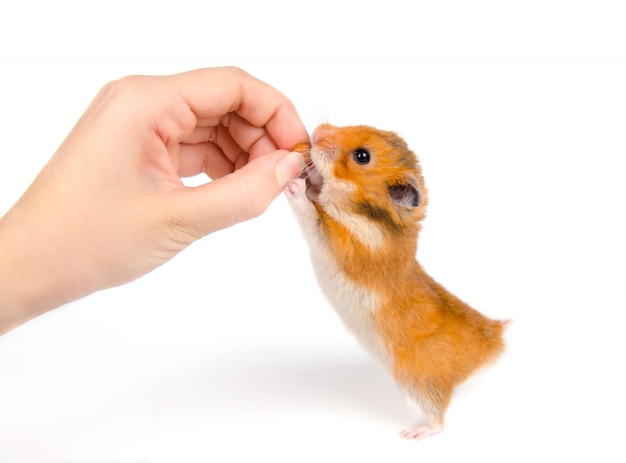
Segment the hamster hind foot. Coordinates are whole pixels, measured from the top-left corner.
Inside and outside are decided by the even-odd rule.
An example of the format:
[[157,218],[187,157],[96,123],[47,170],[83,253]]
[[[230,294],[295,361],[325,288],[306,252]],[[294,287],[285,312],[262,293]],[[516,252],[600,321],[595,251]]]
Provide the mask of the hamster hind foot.
[[434,435],[440,433],[443,429],[443,425],[417,425],[403,430],[400,434],[401,437],[408,440],[420,440]]

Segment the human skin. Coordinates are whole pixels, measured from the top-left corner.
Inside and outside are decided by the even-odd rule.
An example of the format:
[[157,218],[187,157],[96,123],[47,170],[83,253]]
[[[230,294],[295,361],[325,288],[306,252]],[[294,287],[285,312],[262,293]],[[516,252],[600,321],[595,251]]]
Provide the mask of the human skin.
[[[67,137],[24,194],[0,221],[0,335],[38,315],[96,291],[130,282],[163,264],[193,242],[210,233],[260,215],[300,169],[302,160],[299,154],[288,152],[293,146],[309,137],[292,103],[277,90],[237,68],[213,68],[160,77],[132,76],[109,83],[100,91]],[[184,187],[181,178],[206,173],[213,180],[197,187]]]

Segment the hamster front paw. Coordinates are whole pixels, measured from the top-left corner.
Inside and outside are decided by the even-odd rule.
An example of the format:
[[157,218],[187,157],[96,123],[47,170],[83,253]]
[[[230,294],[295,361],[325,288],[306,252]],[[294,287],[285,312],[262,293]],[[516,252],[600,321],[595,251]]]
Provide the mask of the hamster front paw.
[[286,185],[284,189],[285,194],[290,200],[297,196],[305,196],[306,190],[306,183],[304,179],[300,178],[295,178]]
[[305,232],[316,223],[316,218],[317,216],[315,207],[307,195],[307,188],[306,181],[301,178],[296,178],[287,184],[284,191],[292,210],[300,223],[301,227]]

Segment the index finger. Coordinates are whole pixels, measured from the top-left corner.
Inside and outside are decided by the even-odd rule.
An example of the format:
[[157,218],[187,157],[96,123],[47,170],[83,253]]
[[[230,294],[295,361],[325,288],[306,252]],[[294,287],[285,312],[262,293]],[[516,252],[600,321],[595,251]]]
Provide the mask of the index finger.
[[177,88],[189,107],[199,119],[216,119],[231,112],[235,112],[255,127],[264,127],[279,148],[289,150],[298,143],[308,139],[308,135],[293,104],[287,97],[271,86],[236,67],[197,69],[170,77],[177,80]]

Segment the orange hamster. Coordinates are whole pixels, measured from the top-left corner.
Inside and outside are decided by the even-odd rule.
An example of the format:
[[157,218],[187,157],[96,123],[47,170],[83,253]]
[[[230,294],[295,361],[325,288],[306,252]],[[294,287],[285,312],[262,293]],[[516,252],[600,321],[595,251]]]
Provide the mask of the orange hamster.
[[322,123],[312,134],[310,143],[304,143],[293,148],[305,156],[303,175],[286,185],[285,192],[309,246],[315,272],[323,292],[347,327],[403,388],[411,402],[419,407],[427,423],[408,428],[401,435],[408,439],[420,439],[440,432],[444,425],[444,416],[455,387],[480,367],[497,356],[504,348],[503,331],[508,322],[492,320],[470,307],[433,280],[416,260],[418,234],[428,201],[428,194],[417,157],[397,134],[365,126],[337,127]]

